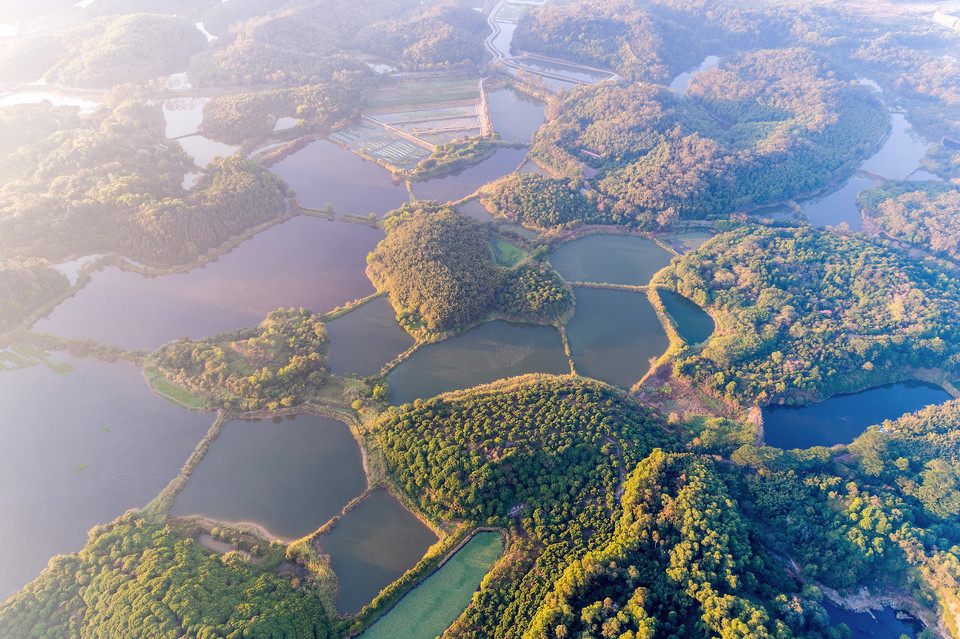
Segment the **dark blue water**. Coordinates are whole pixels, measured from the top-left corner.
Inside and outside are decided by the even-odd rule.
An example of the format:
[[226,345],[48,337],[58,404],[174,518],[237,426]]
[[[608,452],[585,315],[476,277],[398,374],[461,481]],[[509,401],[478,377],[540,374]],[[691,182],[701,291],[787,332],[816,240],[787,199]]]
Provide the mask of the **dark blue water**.
[[860,613],[844,610],[826,601],[822,605],[829,615],[831,624],[836,625],[844,622],[852,632],[851,639],[898,639],[903,635],[914,638],[922,628],[922,624],[915,620],[897,620],[896,611],[889,607],[878,611]]
[[763,410],[765,440],[768,445],[785,449],[829,446],[848,443],[861,434],[868,426],[899,417],[905,413],[913,412],[931,404],[939,404],[949,400],[951,396],[941,388],[932,384],[912,381],[875,387],[855,394],[839,395],[817,404],[803,407],[774,406]]

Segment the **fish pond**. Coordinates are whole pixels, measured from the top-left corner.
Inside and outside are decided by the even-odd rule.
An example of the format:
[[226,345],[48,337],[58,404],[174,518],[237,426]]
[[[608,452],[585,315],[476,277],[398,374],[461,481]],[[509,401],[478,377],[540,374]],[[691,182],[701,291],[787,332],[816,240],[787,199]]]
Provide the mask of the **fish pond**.
[[436,178],[412,183],[411,187],[414,195],[421,200],[435,200],[441,202],[459,201],[489,182],[498,179],[515,171],[524,159],[528,149],[505,147],[499,149],[491,156],[480,162]]
[[559,333],[551,326],[541,326],[513,323],[498,320],[484,324],[461,335],[447,339],[439,343],[425,345],[389,373],[387,377],[389,384],[392,404],[397,405],[413,401],[418,398],[428,398],[444,392],[468,388],[503,378],[531,373],[568,374],[570,370]]
[[383,365],[408,349],[416,342],[397,322],[395,311],[386,297],[379,297],[326,324],[326,329],[329,340],[328,360],[332,373],[339,375],[356,374],[362,376],[378,375]]
[[450,626],[469,604],[484,577],[503,552],[504,540],[501,534],[494,532],[479,532],[472,537],[468,543],[444,563],[440,568],[404,597],[382,618],[361,635],[362,639],[433,639],[441,635]]
[[645,294],[629,291],[586,288],[575,288],[576,310],[566,329],[572,357],[578,374],[594,378],[615,385],[628,388],[641,379],[650,367],[651,361],[666,352],[669,342],[656,313]]
[[438,541],[438,537],[386,490],[380,489],[374,491],[343,517],[329,533],[320,538],[321,551],[330,556],[331,565],[338,577],[340,587],[337,603],[338,610],[345,614],[356,614],[384,588],[417,564],[431,546]]
[[715,324],[711,316],[695,303],[685,297],[670,291],[659,290],[658,293],[666,311],[674,320],[678,334],[688,344],[697,344],[706,340],[711,336],[715,328]]
[[910,381],[871,388],[854,394],[838,395],[819,403],[802,407],[774,406],[763,409],[764,438],[767,445],[784,449],[805,448],[849,443],[863,432],[868,426],[880,423],[923,408],[928,405],[942,403],[951,399],[949,393],[937,386],[925,382]]
[[0,601],[37,576],[52,556],[79,551],[87,541],[87,531],[96,524],[106,524],[129,509],[143,507],[171,481],[214,421],[214,415],[186,411],[152,394],[138,367],[124,362],[111,363],[77,359],[59,352],[46,358],[55,371],[42,362],[15,370],[0,370],[0,484]]
[[545,103],[512,88],[492,90],[487,95],[490,117],[494,130],[500,135],[501,140],[512,141],[529,142],[534,134],[545,121]]
[[280,176],[296,194],[301,205],[310,208],[324,208],[329,202],[338,214],[351,214],[365,216],[372,212],[379,217],[409,201],[409,194],[404,184],[394,181],[392,174],[385,168],[327,140],[318,140],[286,157],[271,167],[271,171]]
[[267,313],[280,307],[303,307],[321,313],[376,292],[365,274],[366,256],[384,236],[381,230],[362,225],[301,216],[257,234],[216,260],[189,272],[150,277],[112,266],[95,272],[90,283],[35,324],[32,330],[81,339],[90,339],[127,348],[154,348],[183,335],[201,338],[230,330],[258,325]]
[[641,237],[617,235],[592,235],[566,243],[550,254],[550,263],[567,280],[573,282],[590,282],[629,285],[646,285],[657,271],[670,264],[673,255],[651,240]]
[[345,423],[312,414],[270,420],[245,421],[235,420],[225,425],[175,501],[171,513],[178,516],[201,515],[221,521],[255,523],[280,538],[295,539],[310,534],[340,512],[344,506],[367,489],[359,446]]

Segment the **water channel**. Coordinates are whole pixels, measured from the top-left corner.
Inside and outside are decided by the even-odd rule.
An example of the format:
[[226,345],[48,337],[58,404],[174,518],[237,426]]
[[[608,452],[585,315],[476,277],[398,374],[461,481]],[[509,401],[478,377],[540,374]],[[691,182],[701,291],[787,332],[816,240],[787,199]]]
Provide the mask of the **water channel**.
[[906,413],[913,412],[932,404],[939,404],[951,399],[951,395],[938,386],[922,382],[912,381],[875,387],[854,394],[838,395],[819,403],[802,407],[774,406],[763,409],[764,439],[767,445],[785,449],[804,448],[849,443],[858,436],[869,426],[897,418]]
[[179,516],[201,515],[228,522],[248,522],[257,524],[275,536],[293,540],[312,533],[340,511],[352,499],[363,493],[366,483],[359,446],[345,423],[329,418],[310,415],[254,421],[232,421],[226,424],[174,503],[171,514]]
[[65,375],[52,371],[43,362],[28,368],[0,371],[0,441],[0,513],[0,601],[40,574],[51,556],[79,551],[87,541],[87,531],[96,524],[106,524],[130,509],[144,506],[173,479],[214,420],[214,415],[186,411],[153,395],[137,367],[130,364],[77,359],[58,352],[48,358],[52,364],[67,364],[74,369]]
[[211,263],[185,273],[149,277],[110,266],[95,273],[90,283],[35,324],[32,330],[81,339],[90,339],[127,348],[154,348],[180,336],[201,338],[241,327],[257,326],[267,313],[280,307],[304,307],[320,313],[376,292],[365,274],[366,256],[384,236],[380,230],[362,225],[301,216],[261,232]]

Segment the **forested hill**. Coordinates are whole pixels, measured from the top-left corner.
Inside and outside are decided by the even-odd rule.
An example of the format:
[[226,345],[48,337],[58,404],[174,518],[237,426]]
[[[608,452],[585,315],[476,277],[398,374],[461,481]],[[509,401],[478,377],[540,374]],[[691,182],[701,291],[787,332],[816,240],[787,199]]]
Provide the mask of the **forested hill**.
[[720,67],[696,75],[686,93],[681,96],[660,85],[637,83],[626,85],[602,84],[573,91],[556,109],[556,117],[536,134],[534,152],[540,159],[569,176],[580,173],[581,162],[598,170],[589,193],[602,217],[612,223],[652,228],[671,224],[679,219],[727,216],[733,211],[784,200],[819,190],[847,171],[877,146],[887,127],[887,116],[868,88],[844,79],[816,54],[800,49],[756,51],[723,61]]
[[960,372],[960,328],[954,320],[960,313],[960,282],[953,275],[916,262],[905,255],[860,239],[805,227],[767,228],[746,226],[719,236],[678,260],[665,283],[711,311],[718,323],[718,330],[701,352],[687,351],[681,355],[680,371],[720,396],[763,404],[783,399],[790,403],[818,400],[841,392],[852,392],[880,383],[911,378],[913,368],[941,369],[949,376]]

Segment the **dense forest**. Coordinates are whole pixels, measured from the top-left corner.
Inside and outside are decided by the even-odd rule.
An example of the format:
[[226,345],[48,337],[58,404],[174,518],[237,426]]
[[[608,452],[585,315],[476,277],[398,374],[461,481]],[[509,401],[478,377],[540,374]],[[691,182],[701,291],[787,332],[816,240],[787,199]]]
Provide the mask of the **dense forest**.
[[252,557],[236,550],[216,556],[177,528],[149,524],[135,515],[128,515],[111,524],[93,529],[86,547],[77,554],[53,558],[46,572],[0,607],[0,634],[8,637],[128,639],[132,637],[243,637],[253,639],[324,639],[332,637],[330,611],[325,611],[308,580],[294,586],[290,579],[279,576],[276,570],[285,557],[283,545],[263,543],[262,555]]
[[478,65],[485,55],[481,41],[487,30],[486,20],[482,14],[467,7],[461,7],[451,3],[423,5],[398,18],[380,21],[367,25],[358,31],[352,43],[361,49],[400,63],[405,69],[422,70]]
[[955,186],[938,182],[888,182],[882,186],[874,187],[861,192],[859,199],[860,205],[866,214],[876,220],[887,234],[894,238],[919,246],[932,252],[956,259],[960,257],[960,220],[957,215],[960,205],[960,195]]
[[0,187],[0,246],[7,255],[56,259],[78,252],[89,253],[116,251],[138,261],[159,264],[180,263],[193,258],[255,224],[279,217],[286,211],[283,182],[243,157],[215,159],[194,189],[188,193],[182,189],[183,176],[193,163],[176,143],[166,144],[163,134],[163,119],[159,108],[142,101],[127,100],[102,117],[96,116],[73,129],[61,130],[21,147],[0,161],[7,179]]
[[745,402],[805,402],[890,381],[910,378],[912,369],[937,369],[954,376],[960,369],[960,334],[953,319],[960,311],[960,283],[950,274],[864,240],[803,227],[768,228],[745,226],[719,236],[677,261],[664,283],[712,312],[718,323],[718,331],[701,352],[686,350],[680,356],[679,371],[720,396]]
[[16,263],[4,264],[0,263],[0,328],[10,327],[22,319],[25,312],[39,304],[65,292],[70,284],[66,276],[47,264],[39,263],[33,264]]
[[465,328],[493,313],[500,313],[512,319],[550,324],[564,316],[573,305],[572,292],[552,269],[525,263],[513,269],[497,266],[492,258],[491,226],[455,212],[451,206],[422,201],[415,206],[405,205],[387,220],[387,236],[368,257],[367,273],[379,290],[387,292],[401,325],[414,335],[431,334]]
[[658,85],[639,83],[627,85],[602,84],[573,91],[557,109],[555,117],[536,134],[534,151],[541,160],[566,174],[580,174],[584,164],[597,169],[589,194],[604,221],[650,229],[671,224],[679,219],[727,216],[732,211],[784,200],[821,189],[875,148],[887,128],[887,117],[869,89],[851,80],[841,80],[827,62],[807,50],[760,50],[725,61],[722,65],[694,76],[689,88],[682,96]]
[[329,376],[325,358],[327,341],[323,323],[306,309],[281,309],[269,313],[257,329],[242,329],[199,341],[183,338],[164,345],[152,354],[149,366],[156,366],[169,381],[206,400],[213,405],[236,411],[275,410],[301,404],[318,394]]
[[498,182],[492,187],[491,192],[484,200],[485,204],[490,207],[495,215],[508,217],[523,225],[541,228],[549,228],[576,221],[594,222],[602,220],[593,203],[567,180],[550,178],[534,174],[514,174]]

